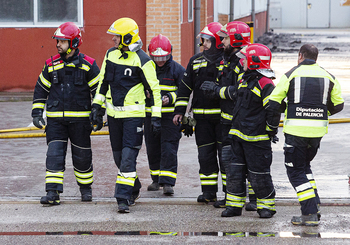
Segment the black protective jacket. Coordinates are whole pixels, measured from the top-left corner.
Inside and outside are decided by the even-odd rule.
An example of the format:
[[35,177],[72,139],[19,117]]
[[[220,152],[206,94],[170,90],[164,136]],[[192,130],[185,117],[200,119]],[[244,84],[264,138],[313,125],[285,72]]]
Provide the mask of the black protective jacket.
[[34,91],[32,113],[32,117],[42,116],[45,105],[46,104],[48,118],[60,118],[69,121],[75,121],[88,120],[91,109],[91,101],[98,85],[100,71],[94,59],[84,54],[80,53],[77,48],[74,55],[67,60],[59,54],[56,55],[46,60],[44,67],[37,81]]

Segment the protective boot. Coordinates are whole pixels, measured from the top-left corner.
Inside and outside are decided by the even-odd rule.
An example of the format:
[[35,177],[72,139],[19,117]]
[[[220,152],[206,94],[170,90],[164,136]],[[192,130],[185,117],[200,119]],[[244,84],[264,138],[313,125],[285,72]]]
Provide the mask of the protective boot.
[[251,201],[245,206],[245,210],[248,211],[257,211],[257,206],[256,199],[255,201]]
[[128,203],[129,206],[133,206],[136,205],[135,201],[140,198],[140,193],[139,191],[137,192],[133,192]]
[[262,218],[272,218],[273,216],[276,212],[277,211],[273,211],[268,209],[263,208],[265,209],[260,209],[257,211],[261,219]]
[[216,201],[217,200],[216,195],[216,193],[214,192],[203,192],[203,194],[199,195],[197,199],[197,202],[211,203]]
[[56,205],[60,205],[60,199],[58,191],[48,191],[46,196],[41,197],[40,203],[43,204]]
[[91,187],[87,188],[80,188],[81,196],[81,201],[84,202],[88,202],[92,201],[92,191]]
[[174,190],[172,186],[170,185],[164,184],[163,187],[163,194],[166,195],[172,195],[174,194]]
[[121,213],[128,213],[130,212],[128,204],[128,201],[124,199],[117,199],[118,205],[118,212]]
[[319,222],[317,214],[311,214],[309,215],[293,216],[292,220],[291,218],[291,222],[293,225],[306,226],[318,226],[319,224]]
[[226,207],[226,210],[223,211],[221,215],[221,217],[226,217],[241,216],[242,212],[242,208],[232,207]]
[[215,208],[225,208],[226,206],[226,197],[225,199],[216,201],[213,205]]
[[160,187],[159,183],[155,182],[154,182],[148,186],[147,189],[149,191],[157,191],[161,188]]

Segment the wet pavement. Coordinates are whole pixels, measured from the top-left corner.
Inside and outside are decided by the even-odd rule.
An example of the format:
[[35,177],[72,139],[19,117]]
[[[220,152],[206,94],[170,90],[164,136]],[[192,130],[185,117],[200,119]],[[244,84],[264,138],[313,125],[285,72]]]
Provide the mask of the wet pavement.
[[[54,239],[55,243],[62,242],[77,244],[135,243],[140,244],[158,243],[193,244],[207,244],[215,242],[226,243],[249,243],[294,244],[317,243],[337,244],[350,243],[350,193],[348,179],[350,154],[349,123],[330,124],[328,134],[323,138],[320,149],[312,164],[314,174],[322,203],[322,219],[319,227],[296,227],[289,223],[292,215],[299,215],[299,208],[295,192],[288,181],[284,165],[283,145],[284,141],[282,128],[278,134],[280,141],[273,145],[272,177],[276,190],[276,206],[277,214],[270,220],[259,219],[255,212],[243,212],[242,217],[228,218],[220,218],[221,210],[211,206],[197,203],[196,198],[201,193],[198,171],[197,151],[193,137],[183,137],[180,142],[178,175],[174,197],[163,196],[162,191],[148,192],[147,187],[151,182],[145,149],[143,145],[138,158],[137,172],[143,185],[140,198],[129,214],[120,214],[116,212],[117,206],[113,196],[118,167],[114,164],[108,135],[92,136],[92,144],[94,171],[93,203],[81,203],[79,190],[73,172],[70,149],[68,149],[64,185],[64,192],[61,196],[62,205],[48,208],[39,204],[40,197],[45,194],[45,167],[46,145],[45,138],[28,138],[0,139],[0,242],[4,244],[16,244],[20,242],[26,244],[49,243]],[[0,92],[0,102],[0,129],[27,127],[31,122],[31,93],[9,93]],[[347,106],[350,102],[350,93],[349,56],[335,52],[324,54],[320,51],[319,64],[331,72],[340,81],[345,101],[345,110],[330,118],[350,118],[350,110]],[[277,83],[280,76],[296,64],[297,53],[273,53],[272,68],[276,71]],[[152,232],[176,232],[176,236],[152,235]],[[219,197],[224,197],[220,187]],[[263,240],[257,236],[266,236]],[[298,237],[303,239],[292,239]]]

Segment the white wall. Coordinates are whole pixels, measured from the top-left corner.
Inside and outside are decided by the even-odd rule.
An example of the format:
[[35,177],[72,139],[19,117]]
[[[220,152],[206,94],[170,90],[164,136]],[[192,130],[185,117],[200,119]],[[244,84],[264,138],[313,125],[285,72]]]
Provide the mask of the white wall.
[[[252,0],[235,0],[234,3],[234,19],[237,19],[251,15],[251,4]],[[230,12],[230,0],[214,0],[214,21],[218,21],[218,14],[229,14]],[[267,0],[255,0],[255,12],[257,13],[261,12],[266,11],[267,5]]]
[[341,6],[340,4],[340,0],[329,0],[331,1],[330,20],[330,27],[341,28],[347,27],[346,28],[350,27],[350,6]]

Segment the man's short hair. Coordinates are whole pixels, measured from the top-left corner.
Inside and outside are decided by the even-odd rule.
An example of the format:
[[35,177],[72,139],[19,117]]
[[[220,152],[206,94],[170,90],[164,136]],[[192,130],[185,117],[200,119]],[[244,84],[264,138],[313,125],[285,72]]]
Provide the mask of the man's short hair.
[[301,53],[305,59],[311,59],[315,61],[317,60],[318,55],[318,51],[317,47],[312,44],[305,44],[300,48],[299,53]]

